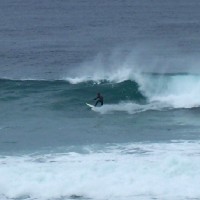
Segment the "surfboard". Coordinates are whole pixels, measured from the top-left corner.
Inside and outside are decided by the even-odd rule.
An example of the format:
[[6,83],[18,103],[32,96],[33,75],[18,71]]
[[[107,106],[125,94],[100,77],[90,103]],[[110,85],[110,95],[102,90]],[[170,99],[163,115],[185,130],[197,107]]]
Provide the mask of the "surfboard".
[[95,106],[88,103],[85,104],[91,108],[94,108]]

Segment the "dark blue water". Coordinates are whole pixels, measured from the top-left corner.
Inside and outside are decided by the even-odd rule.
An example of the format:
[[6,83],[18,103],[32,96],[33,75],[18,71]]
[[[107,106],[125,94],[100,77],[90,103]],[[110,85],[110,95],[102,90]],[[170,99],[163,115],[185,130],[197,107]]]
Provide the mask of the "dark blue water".
[[67,75],[69,69],[76,68],[84,62],[93,59],[99,53],[109,56],[117,48],[123,48],[122,59],[127,52],[134,51],[136,55],[135,61],[143,70],[164,71],[187,71],[188,69],[199,72],[197,65],[198,61],[200,24],[199,26],[200,14],[199,15],[200,4],[198,0],[186,1],[150,1],[145,0],[139,1],[85,1],[79,0],[75,1],[5,1],[1,0],[0,13],[0,32],[1,36],[0,43],[0,53],[1,77],[16,78],[43,78],[47,79],[52,78],[57,79],[63,74]]
[[[199,61],[200,39],[200,2],[196,0],[180,0],[176,1],[152,0],[125,1],[119,0],[102,1],[80,0],[47,0],[42,1],[34,0],[0,0],[0,188],[0,200],[67,200],[71,199],[118,200],[136,199],[143,200],[151,199],[182,200],[200,198],[199,185],[200,175],[199,149],[200,139],[200,74]],[[85,103],[95,104],[94,99],[98,91],[104,96],[104,106],[91,109],[87,107]]]

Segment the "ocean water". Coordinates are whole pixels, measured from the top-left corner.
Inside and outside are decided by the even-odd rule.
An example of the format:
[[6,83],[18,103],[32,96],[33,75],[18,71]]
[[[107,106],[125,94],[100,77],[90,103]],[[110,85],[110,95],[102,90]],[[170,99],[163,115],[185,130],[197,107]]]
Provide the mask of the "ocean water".
[[[83,0],[42,0],[0,0],[0,200],[114,200],[192,200],[200,199],[200,119],[200,60],[199,56],[200,44],[200,2],[196,0],[158,0],[103,0],[99,1]],[[85,103],[93,104],[98,91],[104,96],[104,103],[103,107],[88,108]]]

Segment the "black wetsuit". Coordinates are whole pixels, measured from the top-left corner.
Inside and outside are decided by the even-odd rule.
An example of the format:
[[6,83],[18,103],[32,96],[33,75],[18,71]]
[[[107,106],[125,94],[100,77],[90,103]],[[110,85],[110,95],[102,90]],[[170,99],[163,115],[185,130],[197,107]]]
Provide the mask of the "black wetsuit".
[[99,103],[101,103],[101,107],[103,104],[103,95],[102,97],[99,93],[96,98],[93,100],[97,100],[95,104],[95,106]]

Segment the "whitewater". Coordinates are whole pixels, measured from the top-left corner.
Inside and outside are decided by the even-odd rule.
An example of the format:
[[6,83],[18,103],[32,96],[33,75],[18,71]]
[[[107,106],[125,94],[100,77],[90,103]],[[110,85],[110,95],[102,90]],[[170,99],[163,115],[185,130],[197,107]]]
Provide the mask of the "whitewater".
[[169,199],[194,199],[200,195],[198,188],[199,180],[199,142],[195,142],[173,141],[171,144],[141,143],[122,145],[113,144],[102,147],[98,146],[94,147],[86,146],[82,149],[83,153],[72,152],[66,153],[53,153],[40,155],[8,156],[0,157],[1,166],[0,170],[1,178],[0,185],[1,199],[67,199],[86,199],[90,198],[95,199],[152,199],[156,198]]

